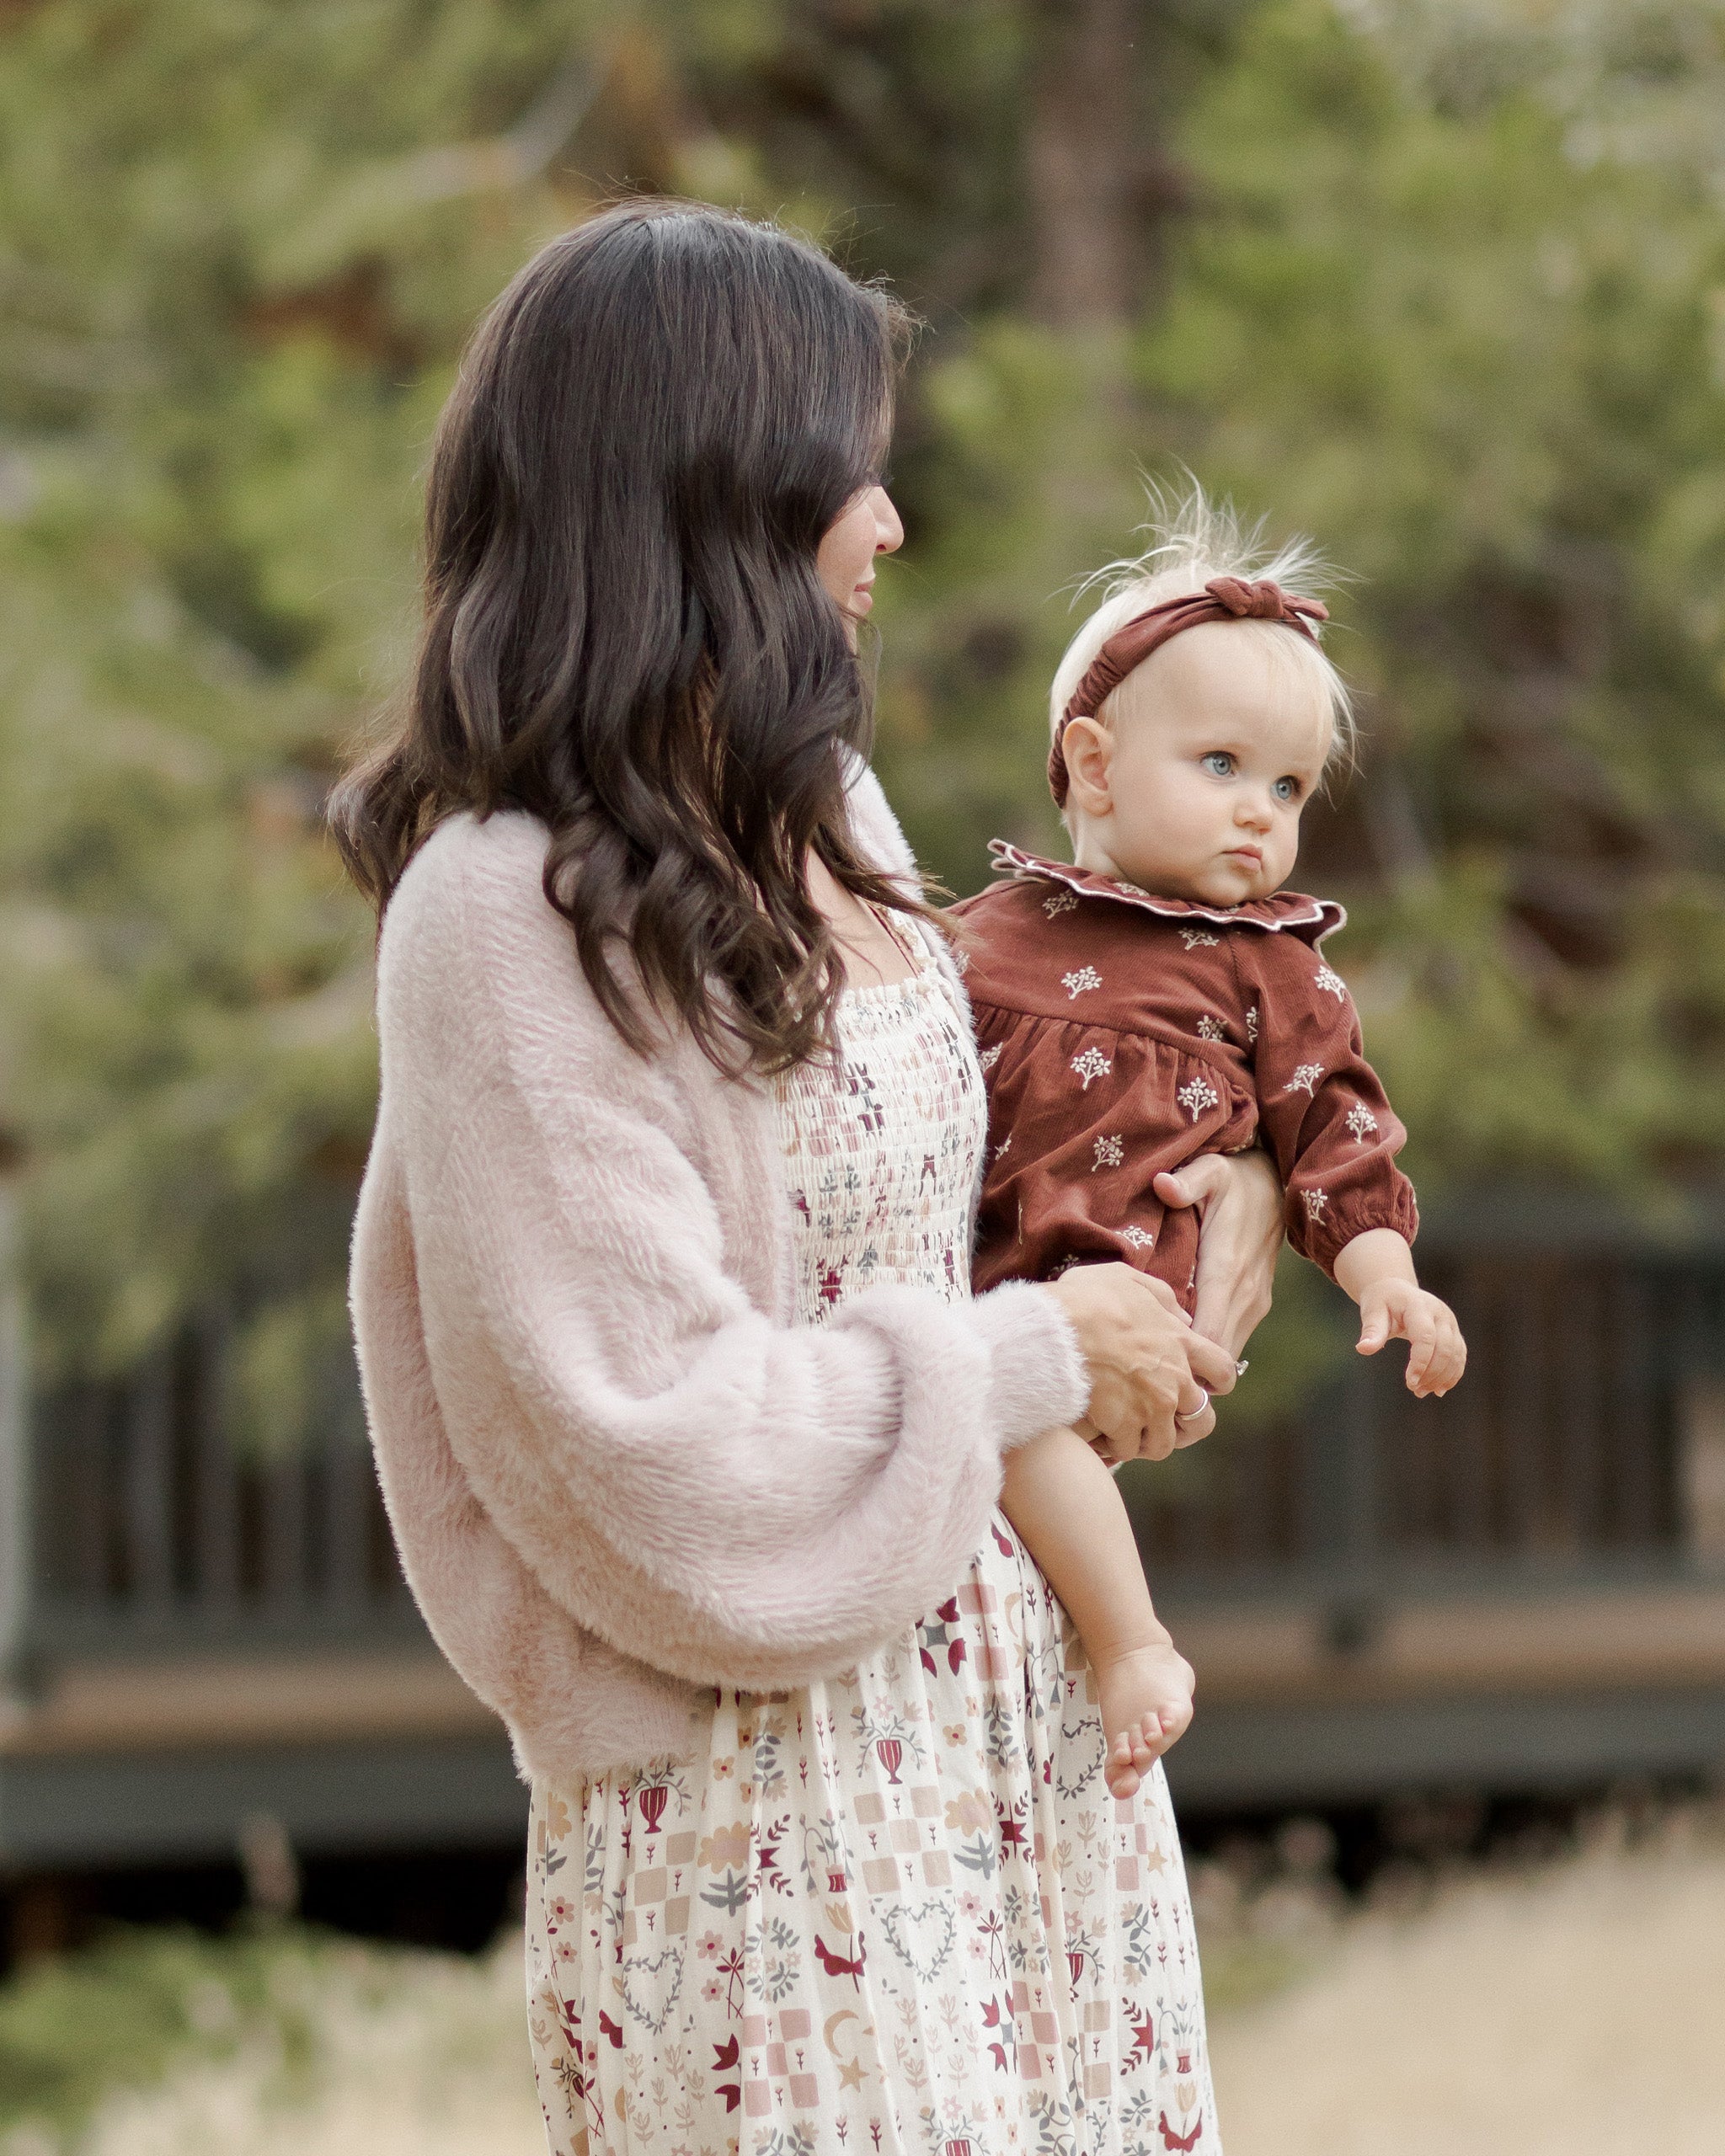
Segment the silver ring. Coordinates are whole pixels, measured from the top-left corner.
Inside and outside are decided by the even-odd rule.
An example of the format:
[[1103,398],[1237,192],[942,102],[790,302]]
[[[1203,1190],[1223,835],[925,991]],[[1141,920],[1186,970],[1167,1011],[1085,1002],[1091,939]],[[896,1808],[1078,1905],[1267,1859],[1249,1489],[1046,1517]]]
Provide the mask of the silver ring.
[[1248,1360],[1245,1358],[1237,1359],[1235,1368],[1235,1373],[1237,1377],[1244,1374],[1249,1369],[1250,1364]]
[[1199,1418],[1210,1408],[1210,1403],[1207,1399],[1204,1406],[1186,1415],[1178,1415],[1175,1418],[1177,1423],[1184,1424]]

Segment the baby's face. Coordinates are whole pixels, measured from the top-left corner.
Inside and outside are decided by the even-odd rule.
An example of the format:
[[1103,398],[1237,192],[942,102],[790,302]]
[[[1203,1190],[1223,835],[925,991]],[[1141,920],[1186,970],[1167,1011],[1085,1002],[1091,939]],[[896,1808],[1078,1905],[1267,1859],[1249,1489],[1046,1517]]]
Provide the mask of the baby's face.
[[1268,639],[1218,622],[1184,632],[1154,654],[1115,691],[1110,726],[1092,756],[1078,750],[1074,778],[1100,775],[1100,786],[1076,782],[1073,790],[1075,849],[1079,862],[1165,895],[1225,907],[1271,894],[1287,879],[1295,862],[1302,808],[1319,782],[1333,742],[1334,719],[1320,680],[1295,654],[1266,648]]

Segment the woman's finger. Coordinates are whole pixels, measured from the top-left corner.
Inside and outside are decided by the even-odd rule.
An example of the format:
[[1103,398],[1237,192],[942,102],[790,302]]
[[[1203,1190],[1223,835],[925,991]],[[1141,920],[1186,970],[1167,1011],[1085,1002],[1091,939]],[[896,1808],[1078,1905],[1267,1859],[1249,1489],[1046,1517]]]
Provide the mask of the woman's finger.
[[1202,1216],[1195,1296],[1194,1326],[1236,1357],[1270,1305],[1276,1256],[1283,1235],[1280,1185],[1268,1156],[1258,1151],[1226,1158],[1204,1155],[1175,1177],[1166,1173],[1155,1179],[1156,1193],[1170,1207],[1196,1206]]
[[1207,1403],[1203,1412],[1189,1418],[1178,1418],[1176,1422],[1175,1449],[1182,1449],[1198,1443],[1213,1433],[1217,1423],[1214,1407]]
[[1118,1465],[1121,1457],[1118,1453],[1112,1439],[1097,1428],[1089,1417],[1082,1417],[1073,1426],[1076,1433],[1110,1466]]
[[1166,1205],[1174,1209],[1183,1209],[1200,1203],[1197,1188],[1183,1176],[1164,1171],[1153,1178],[1153,1190]]
[[1237,1380],[1238,1370],[1236,1358],[1215,1341],[1195,1331],[1183,1344],[1191,1375],[1209,1394],[1221,1396],[1231,1391]]

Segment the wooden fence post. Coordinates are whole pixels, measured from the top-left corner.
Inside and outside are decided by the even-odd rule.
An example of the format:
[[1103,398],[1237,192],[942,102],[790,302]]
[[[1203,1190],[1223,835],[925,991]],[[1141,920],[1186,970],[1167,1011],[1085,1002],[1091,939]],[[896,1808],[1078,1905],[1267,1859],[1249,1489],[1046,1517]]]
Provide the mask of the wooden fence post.
[[12,1694],[24,1682],[32,1598],[33,1513],[28,1415],[29,1388],[16,1172],[21,1162],[21,1149],[8,1132],[0,1127],[0,1693]]

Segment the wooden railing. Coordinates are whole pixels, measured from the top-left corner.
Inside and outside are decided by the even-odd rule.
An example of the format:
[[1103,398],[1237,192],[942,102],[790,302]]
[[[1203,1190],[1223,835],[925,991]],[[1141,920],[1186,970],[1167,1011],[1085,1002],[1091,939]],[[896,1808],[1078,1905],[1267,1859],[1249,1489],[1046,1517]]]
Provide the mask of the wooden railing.
[[280,1645],[412,1633],[419,1623],[396,1561],[371,1463],[355,1383],[344,1371],[328,1390],[314,1443],[272,1458],[236,1444],[230,1403],[231,1329],[220,1315],[207,1317],[121,1381],[76,1386],[35,1401],[24,1476],[26,1585],[14,1617],[13,1657],[181,1646]]
[[1182,1593],[1308,1584],[1324,1593],[1399,1593],[1416,1585],[1497,1575],[1530,1585],[1559,1577],[1667,1574],[1718,1567],[1725,1550],[1725,1253],[1710,1246],[1675,1254],[1562,1238],[1469,1245],[1451,1234],[1422,1252],[1422,1278],[1455,1308],[1470,1345],[1465,1383],[1442,1404],[1414,1401],[1402,1382],[1406,1353],[1397,1345],[1369,1363],[1343,1351],[1336,1374],[1294,1416],[1229,1423],[1173,1472],[1138,1470],[1130,1498],[1148,1566]]
[[[1140,1470],[1129,1498],[1152,1577],[1183,1598],[1310,1592],[1338,1609],[1433,1581],[1448,1583],[1685,1575],[1725,1562],[1725,1246],[1668,1255],[1567,1234],[1538,1244],[1434,1240],[1423,1270],[1461,1314],[1472,1355],[1465,1385],[1442,1406],[1413,1401],[1402,1385],[1399,1348],[1368,1364],[1343,1352],[1337,1376],[1298,1413],[1258,1424],[1234,1418],[1176,1470]],[[350,1376],[333,1388],[314,1446],[280,1458],[251,1457],[234,1442],[229,1402],[230,1330],[211,1316],[126,1380],[37,1398],[27,1415],[0,1416],[1,1605],[14,1672],[33,1656],[411,1637],[419,1622],[398,1570]]]

